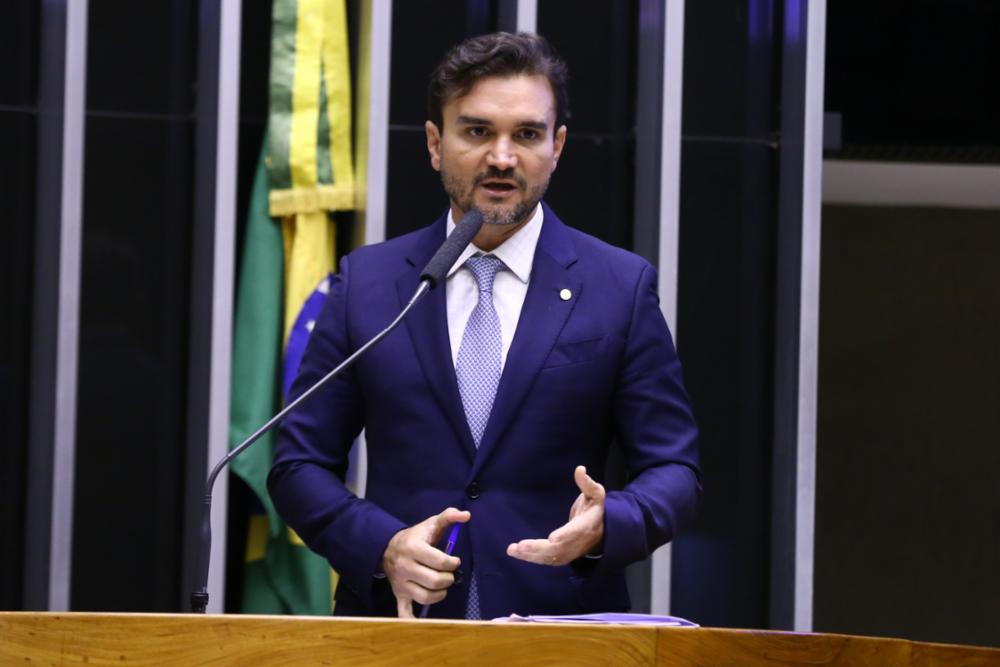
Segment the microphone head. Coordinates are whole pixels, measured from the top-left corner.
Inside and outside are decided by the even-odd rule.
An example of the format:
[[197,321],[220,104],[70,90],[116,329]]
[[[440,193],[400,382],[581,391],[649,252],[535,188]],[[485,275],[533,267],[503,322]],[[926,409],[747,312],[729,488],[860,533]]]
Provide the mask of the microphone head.
[[432,289],[445,280],[449,270],[467,246],[474,238],[484,223],[483,213],[479,210],[474,208],[466,212],[464,216],[431,259],[420,274],[420,280],[429,282]]

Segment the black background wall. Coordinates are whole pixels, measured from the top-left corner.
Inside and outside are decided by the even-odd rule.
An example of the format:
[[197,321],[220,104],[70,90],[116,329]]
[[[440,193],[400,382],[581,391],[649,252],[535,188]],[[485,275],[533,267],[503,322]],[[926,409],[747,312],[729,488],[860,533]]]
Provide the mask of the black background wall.
[[35,0],[16,0],[4,7],[4,20],[0,22],[0,117],[0,199],[4,203],[3,222],[4,242],[0,244],[0,458],[0,530],[4,536],[0,543],[0,609],[18,609],[22,603],[23,555],[29,385],[31,350],[32,293],[34,264],[36,133],[38,108],[39,14]]
[[106,0],[89,3],[82,265],[71,608],[81,610],[176,611],[180,567],[186,387],[188,352],[194,117],[198,3],[194,0],[164,4]]
[[779,81],[781,9],[770,4],[725,0],[713,3],[688,2],[685,6],[684,86],[683,98],[678,313],[678,344],[700,428],[705,494],[698,527],[674,542],[672,611],[708,626],[766,627],[769,622],[769,506],[773,395],[775,288],[778,105]]

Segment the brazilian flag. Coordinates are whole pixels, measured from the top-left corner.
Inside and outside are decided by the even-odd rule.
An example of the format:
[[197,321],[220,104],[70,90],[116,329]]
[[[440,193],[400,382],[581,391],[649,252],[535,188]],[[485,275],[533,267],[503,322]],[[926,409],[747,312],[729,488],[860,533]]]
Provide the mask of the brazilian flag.
[[[333,211],[354,209],[357,196],[351,159],[350,90],[345,0],[274,0],[268,132],[255,177],[246,230],[237,295],[233,351],[230,447],[237,445],[279,409],[297,370],[309,333],[323,301],[336,254]],[[266,491],[266,478],[274,451],[274,433],[266,435],[232,464],[232,470],[255,492],[259,512],[250,518],[246,558],[243,612],[267,614],[330,614],[336,577],[324,559],[310,552],[295,533],[280,520]]]

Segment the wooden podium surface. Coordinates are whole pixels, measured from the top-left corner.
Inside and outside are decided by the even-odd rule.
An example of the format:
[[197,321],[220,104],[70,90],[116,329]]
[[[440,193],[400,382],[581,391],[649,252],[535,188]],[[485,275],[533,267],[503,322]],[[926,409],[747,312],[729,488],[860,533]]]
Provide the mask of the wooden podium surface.
[[0,665],[252,665],[258,667],[269,665],[561,665],[668,666],[771,665],[1000,666],[1000,649],[948,645],[855,636],[722,629],[516,623],[418,621],[229,615],[181,615],[0,612]]

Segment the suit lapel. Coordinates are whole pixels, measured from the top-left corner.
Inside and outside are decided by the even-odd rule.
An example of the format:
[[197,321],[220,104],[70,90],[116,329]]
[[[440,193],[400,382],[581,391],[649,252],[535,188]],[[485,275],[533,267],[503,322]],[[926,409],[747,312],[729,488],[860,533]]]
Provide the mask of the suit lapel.
[[[471,461],[475,454],[475,446],[465,416],[452,360],[447,321],[446,297],[445,285],[441,284],[416,305],[407,317],[406,324],[417,358],[430,388],[461,443],[464,451]],[[418,237],[407,260],[410,265],[407,271],[397,279],[396,284],[401,307],[410,300],[418,284],[420,271],[445,238],[445,219],[442,218]]]
[[[576,256],[566,228],[544,203],[545,219],[534,258],[529,286],[516,331],[509,351],[488,424],[475,459],[472,475],[476,475],[516,415],[578,300],[583,283],[568,269],[576,262]],[[561,295],[563,289],[569,290],[570,299],[563,299]]]

